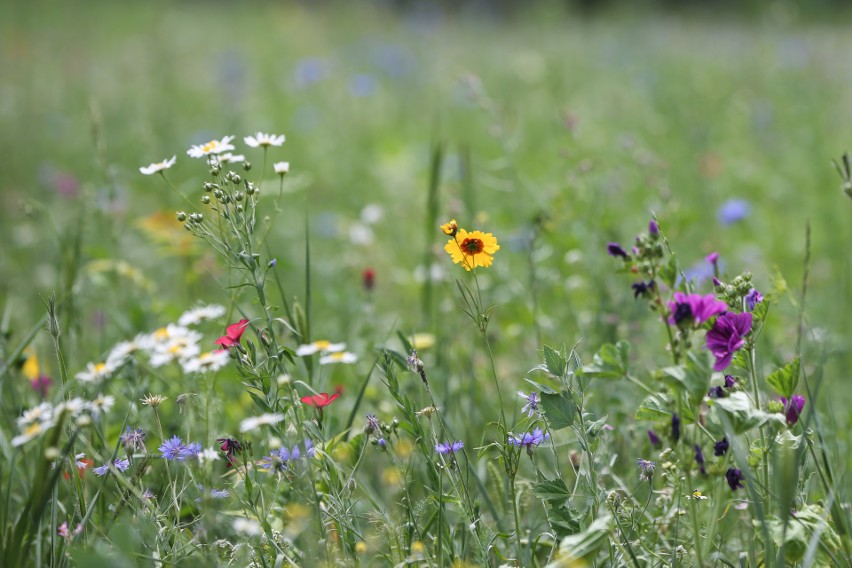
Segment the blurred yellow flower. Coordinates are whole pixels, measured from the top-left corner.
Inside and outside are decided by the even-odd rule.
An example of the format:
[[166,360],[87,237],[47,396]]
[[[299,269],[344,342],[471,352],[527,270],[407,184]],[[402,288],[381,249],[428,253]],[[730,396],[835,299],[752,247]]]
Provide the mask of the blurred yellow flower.
[[27,357],[21,371],[28,380],[32,381],[38,378],[40,374],[40,367],[38,359],[34,351],[28,348],[26,352],[27,353]]
[[479,266],[487,267],[493,263],[493,256],[500,248],[495,237],[490,233],[484,233],[480,231],[468,231],[460,228],[454,238],[449,240],[444,248],[455,264],[462,263],[467,272]]

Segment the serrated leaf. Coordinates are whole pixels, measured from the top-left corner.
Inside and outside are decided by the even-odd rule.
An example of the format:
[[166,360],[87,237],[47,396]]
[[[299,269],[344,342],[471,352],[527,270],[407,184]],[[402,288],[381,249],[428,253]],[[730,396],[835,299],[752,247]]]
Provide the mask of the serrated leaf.
[[615,345],[611,344],[606,344],[602,346],[598,353],[594,355],[592,363],[582,368],[582,375],[586,377],[619,379],[624,377],[628,374],[630,346],[628,342],[622,341]]
[[671,404],[671,399],[666,395],[661,393],[650,395],[645,398],[636,412],[635,417],[636,420],[644,420],[655,421],[665,419],[670,419],[671,413],[668,409]]
[[573,424],[576,414],[576,407],[567,391],[563,391],[557,394],[542,393],[540,405],[552,430],[558,430],[564,428],[569,427]]
[[728,397],[716,399],[709,399],[708,403],[715,412],[725,414],[737,434],[743,433],[767,423],[774,422],[782,426],[786,423],[783,415],[767,413],[755,407],[746,393],[742,392],[735,392]]
[[543,349],[546,367],[549,373],[557,377],[562,377],[564,374],[567,366],[567,362],[561,353],[546,345],[545,345]]
[[775,371],[766,378],[767,383],[780,395],[790,400],[795,392],[798,382],[800,371],[800,358],[798,357],[791,362]]
[[556,533],[557,537],[562,538],[578,533],[581,527],[580,520],[581,515],[576,511],[564,506],[559,507],[553,507],[548,509],[547,513],[551,529]]
[[565,483],[562,479],[558,478],[541,482],[533,486],[533,494],[538,498],[546,502],[555,507],[564,504],[572,495]]

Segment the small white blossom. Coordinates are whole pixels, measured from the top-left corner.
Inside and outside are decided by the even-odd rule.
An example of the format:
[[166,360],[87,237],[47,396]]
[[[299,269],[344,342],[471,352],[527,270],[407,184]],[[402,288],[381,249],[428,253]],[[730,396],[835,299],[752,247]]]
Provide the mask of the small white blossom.
[[93,383],[100,382],[111,376],[116,367],[105,362],[93,363],[90,362],[84,371],[78,372],[76,375],[77,380],[84,382],[88,382]]
[[285,141],[285,135],[276,135],[259,132],[254,136],[250,136],[244,137],[244,141],[249,147],[254,147],[282,146]]
[[244,518],[238,518],[233,521],[233,530],[246,536],[253,536],[257,535],[261,532],[259,523],[256,520]]
[[106,363],[107,367],[111,367],[117,369],[141,349],[140,345],[135,341],[124,341],[115,345],[107,357]]
[[287,174],[289,171],[289,162],[278,162],[273,164],[273,168],[275,173],[281,175]]
[[304,344],[299,346],[296,351],[296,356],[304,356],[311,355],[318,352],[323,353],[328,353],[342,351],[346,348],[346,343],[332,343],[327,340],[318,340],[308,344]]
[[263,425],[273,425],[279,423],[284,419],[284,414],[276,413],[272,414],[268,413],[260,416],[247,418],[242,421],[240,425],[240,431],[243,433],[251,431],[256,429]]
[[197,454],[197,458],[201,464],[210,463],[216,461],[220,459],[220,454],[216,449],[212,448],[207,448]]
[[89,403],[89,410],[94,418],[98,418],[103,413],[108,413],[115,403],[115,398],[110,395],[103,395],[101,392],[94,400]]
[[174,156],[170,159],[167,159],[160,162],[153,163],[146,167],[140,167],[139,170],[142,174],[147,175],[151,175],[155,174],[169,168],[176,163],[176,156]]
[[199,306],[186,311],[180,317],[177,322],[179,326],[185,326],[196,325],[202,322],[215,319],[225,315],[226,311],[224,306],[212,304],[211,305]]
[[357,362],[358,358],[356,354],[349,352],[336,352],[320,357],[319,364],[321,365],[341,363],[346,364],[351,364]]
[[225,366],[230,360],[230,352],[226,349],[216,350],[202,353],[196,357],[181,360],[180,363],[185,373],[197,373],[214,372],[219,370]]
[[199,158],[212,154],[221,154],[228,151],[232,151],[236,148],[230,143],[234,136],[226,136],[220,140],[212,140],[204,144],[198,145],[194,145],[186,152],[190,157]]
[[241,163],[245,161],[245,156],[240,154],[233,154],[229,152],[218,156],[218,161],[222,164],[237,163]]

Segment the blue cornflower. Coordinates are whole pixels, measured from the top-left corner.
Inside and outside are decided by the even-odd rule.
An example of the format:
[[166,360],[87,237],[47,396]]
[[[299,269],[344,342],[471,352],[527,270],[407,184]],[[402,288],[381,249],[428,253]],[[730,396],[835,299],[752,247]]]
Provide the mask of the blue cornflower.
[[656,465],[656,462],[651,461],[638,458],[637,460],[637,464],[640,470],[640,480],[646,480],[651,482],[652,480]]
[[109,469],[109,464],[105,464],[101,466],[93,469],[93,473],[99,476],[105,476]]
[[444,455],[453,453],[462,449],[464,445],[462,441],[456,441],[451,443],[449,442],[436,444],[435,449],[436,453]]
[[190,443],[179,450],[178,461],[185,461],[189,459],[196,458],[202,452],[202,447],[200,443]]
[[227,489],[218,490],[214,489],[210,491],[211,497],[215,499],[223,499],[229,497],[230,493]]
[[748,217],[751,211],[751,205],[748,201],[741,199],[729,199],[722,204],[717,211],[717,218],[720,223],[724,225],[729,225],[743,220]]
[[315,449],[311,440],[307,438],[306,438],[304,442],[305,452],[307,456],[311,458],[315,456],[316,449]]
[[272,451],[270,455],[262,459],[259,464],[262,469],[283,471],[287,470],[291,463],[300,457],[301,453],[298,446],[294,445],[291,451],[285,445],[276,451]]
[[383,438],[379,438],[376,443],[382,448],[385,448],[386,446],[386,440]]
[[183,443],[181,438],[175,435],[170,439],[166,441],[159,447],[159,451],[162,453],[162,457],[168,460],[173,460],[178,459],[182,452],[186,447]]
[[544,433],[539,427],[530,432],[525,433],[521,436],[509,436],[508,441],[509,445],[518,446],[530,450],[535,446],[539,445],[550,437],[550,433]]
[[537,412],[540,401],[539,394],[534,391],[528,395],[521,391],[518,391],[518,396],[526,401],[526,404],[522,407],[521,411],[527,413],[528,417],[532,417],[535,412]]
[[125,472],[130,466],[130,461],[127,459],[115,459],[113,464],[118,471]]

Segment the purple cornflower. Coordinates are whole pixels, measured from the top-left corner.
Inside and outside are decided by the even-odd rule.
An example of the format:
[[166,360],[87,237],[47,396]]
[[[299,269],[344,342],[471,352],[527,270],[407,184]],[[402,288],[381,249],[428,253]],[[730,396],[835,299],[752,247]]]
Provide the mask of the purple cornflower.
[[540,428],[536,428],[531,432],[524,433],[522,436],[509,436],[508,441],[510,445],[526,448],[529,452],[535,446],[539,445],[550,437],[550,433],[544,433]]
[[743,337],[751,331],[752,323],[752,315],[748,313],[737,313],[727,312],[718,318],[714,323],[713,327],[706,335],[706,345],[716,359],[713,369],[715,371],[721,371],[729,366],[734,353],[744,345]]
[[741,470],[734,468],[729,468],[726,472],[725,476],[728,483],[732,491],[734,491],[739,488],[744,488],[741,482],[744,478],[744,476]]
[[762,302],[764,299],[763,295],[756,289],[752,288],[745,297],[745,300],[749,311],[753,311],[756,305]]
[[685,294],[681,292],[675,292],[674,299],[669,305],[671,312],[668,323],[678,325],[684,324],[689,325],[700,325],[716,315],[721,314],[727,310],[727,305],[723,302],[715,299],[713,294],[704,295],[696,294]]
[[202,447],[200,443],[191,443],[179,449],[178,461],[185,461],[189,459],[196,458],[202,452]]
[[647,432],[650,442],[653,447],[657,448],[661,447],[662,443],[658,435],[652,430],[648,430]]
[[125,472],[130,466],[130,461],[127,459],[115,459],[113,464],[118,471]]
[[109,469],[109,464],[105,464],[101,466],[96,468],[92,470],[95,475],[102,476],[106,475]]
[[714,454],[717,458],[725,455],[729,448],[729,443],[726,436],[722,438],[722,439],[715,443],[714,448]]
[[214,489],[210,491],[211,498],[216,499],[223,499],[229,497],[230,493],[227,489],[218,490]]
[[706,475],[705,464],[703,453],[699,445],[695,444],[694,446],[695,454],[694,458],[696,463],[699,465],[700,471],[702,475]]
[[159,447],[159,451],[162,453],[162,457],[168,460],[173,460],[178,459],[181,453],[186,447],[183,443],[181,438],[176,435],[166,441]]
[[614,242],[610,242],[607,246],[607,251],[610,256],[616,257],[620,257],[626,260],[629,256],[619,243]]
[[720,223],[724,225],[730,225],[745,219],[750,214],[751,206],[749,202],[742,199],[729,199],[722,204],[717,211],[717,218]]
[[637,460],[637,464],[640,470],[639,479],[644,480],[651,482],[653,477],[656,465],[656,462],[651,461],[638,458]]
[[294,445],[291,451],[286,446],[282,446],[278,451],[272,451],[270,455],[262,459],[259,464],[263,469],[269,469],[281,471],[287,470],[291,463],[297,460],[301,454],[298,445]]
[[677,413],[673,413],[671,420],[671,434],[676,443],[680,437],[680,427],[681,421]]
[[464,445],[462,441],[456,441],[451,443],[449,442],[443,443],[439,443],[435,445],[435,449],[436,453],[444,455],[454,453],[462,449]]
[[784,405],[784,408],[787,424],[791,426],[797,423],[806,401],[804,397],[800,395],[793,395],[790,401],[783,397],[780,399]]
[[146,435],[144,431],[140,428],[131,429],[128,425],[125,431],[120,437],[120,442],[123,444],[124,448],[130,451],[144,450],[145,446],[145,439]]
[[527,413],[528,417],[532,417],[535,412],[537,412],[540,401],[539,394],[534,391],[529,394],[528,395],[521,391],[518,391],[518,396],[526,401],[526,404],[522,407],[521,411]]
[[634,292],[634,300],[641,296],[647,298],[655,288],[655,284],[654,280],[649,280],[647,283],[643,281],[635,282],[631,286]]
[[650,236],[655,236],[659,235],[659,226],[658,222],[654,219],[651,219],[649,222],[648,231]]

